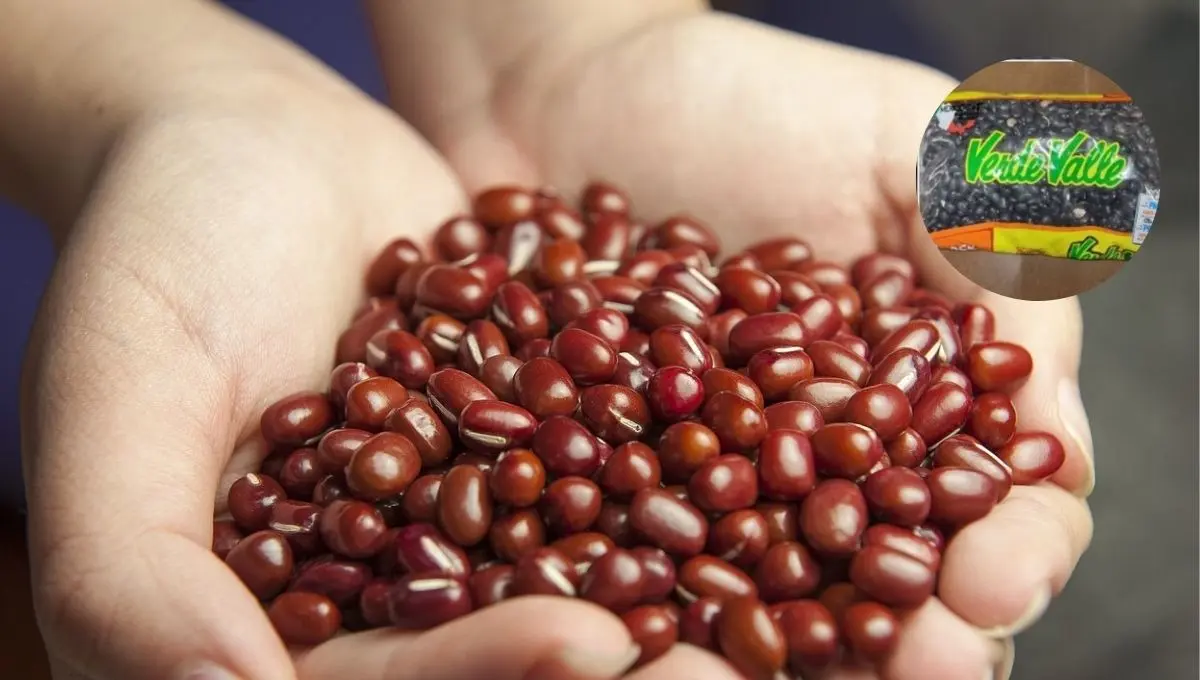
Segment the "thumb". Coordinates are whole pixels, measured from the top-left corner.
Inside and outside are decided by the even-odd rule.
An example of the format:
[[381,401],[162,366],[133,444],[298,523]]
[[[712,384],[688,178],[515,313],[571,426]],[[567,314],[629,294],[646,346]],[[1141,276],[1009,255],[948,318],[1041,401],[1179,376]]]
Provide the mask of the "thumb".
[[215,491],[223,464],[238,435],[229,426],[236,409],[220,373],[169,301],[113,269],[86,270],[67,249],[30,344],[23,403],[23,441],[30,508],[30,542],[36,611],[56,668],[66,667],[86,677],[108,680],[175,680],[294,679],[289,657],[260,606],[234,574],[209,551]]

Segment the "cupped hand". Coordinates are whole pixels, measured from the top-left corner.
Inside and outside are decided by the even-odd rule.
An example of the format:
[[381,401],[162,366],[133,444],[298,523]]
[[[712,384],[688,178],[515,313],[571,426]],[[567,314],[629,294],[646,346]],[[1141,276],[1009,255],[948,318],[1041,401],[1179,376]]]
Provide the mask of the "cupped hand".
[[618,619],[584,604],[533,598],[499,607],[419,637],[386,631],[346,636],[301,654],[289,654],[272,629],[259,602],[210,550],[212,521],[229,484],[268,453],[257,427],[263,407],[289,393],[326,386],[336,341],[362,296],[365,264],[386,241],[402,234],[421,241],[444,217],[464,209],[463,194],[451,171],[421,139],[389,113],[290,51],[273,49],[270,68],[218,72],[216,89],[201,72],[181,75],[177,91],[187,96],[140,115],[125,128],[107,156],[63,248],[29,347],[23,403],[25,456],[37,614],[57,677],[131,680],[341,678],[380,680],[486,677],[498,680],[545,677],[589,677],[629,661],[630,639]]
[[[1092,524],[1085,498],[1094,484],[1090,434],[1077,387],[1082,322],[1076,299],[1026,303],[991,294],[968,281],[943,260],[923,232],[916,205],[915,162],[922,133],[935,108],[956,83],[947,77],[904,61],[813,40],[720,14],[687,14],[593,41],[585,51],[558,51],[556,59],[513,74],[472,112],[442,121],[431,136],[471,190],[499,181],[548,182],[570,193],[590,179],[603,178],[628,189],[639,214],[650,222],[682,209],[717,227],[728,252],[767,236],[788,234],[808,239],[820,257],[844,263],[878,249],[914,258],[927,285],[956,299],[982,302],[995,312],[997,337],[1025,345],[1034,356],[1034,374],[1015,396],[1021,430],[1051,431],[1065,443],[1068,461],[1049,482],[1018,488],[986,518],[962,531],[947,550],[937,598],[910,616],[899,648],[882,672],[893,680],[975,680],[1011,665],[1011,636],[1033,623],[1064,585],[1091,536]],[[689,652],[686,662],[669,655],[646,670],[672,668],[673,677],[725,677],[715,660],[688,668],[699,657]]]

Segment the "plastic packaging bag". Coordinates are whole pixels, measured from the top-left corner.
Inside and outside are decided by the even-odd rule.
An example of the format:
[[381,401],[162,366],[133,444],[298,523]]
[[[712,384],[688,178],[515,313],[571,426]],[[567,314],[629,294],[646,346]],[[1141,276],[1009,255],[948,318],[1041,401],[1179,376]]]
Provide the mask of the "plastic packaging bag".
[[1125,94],[1029,94],[956,90],[941,106],[925,131],[918,166],[919,201],[923,219],[937,246],[944,250],[986,250],[1003,253],[1035,254],[1079,260],[1129,260],[1145,239],[1157,209],[1159,197],[1159,165],[1154,141],[1140,111]]

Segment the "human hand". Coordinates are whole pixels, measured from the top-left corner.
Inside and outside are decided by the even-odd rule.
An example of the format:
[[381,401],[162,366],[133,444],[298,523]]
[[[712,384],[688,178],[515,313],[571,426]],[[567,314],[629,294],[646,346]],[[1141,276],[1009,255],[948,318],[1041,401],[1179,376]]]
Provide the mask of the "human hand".
[[572,671],[571,664],[606,669],[605,650],[614,650],[619,665],[628,660],[629,636],[616,618],[576,602],[525,598],[420,636],[387,631],[345,636],[306,652],[289,654],[273,631],[261,605],[210,550],[212,521],[232,480],[255,466],[268,451],[256,429],[264,406],[297,390],[324,388],[338,339],[362,293],[361,271],[384,242],[401,234],[420,242],[437,223],[465,206],[459,185],[439,157],[396,118],[286,46],[197,5],[173,5],[180,43],[192,32],[220,45],[220,53],[191,51],[179,70],[133,62],[138,79],[170,75],[163,90],[119,124],[69,230],[61,234],[62,253],[30,343],[23,401],[31,549],[38,616],[57,678],[173,680],[372,678],[383,679],[593,677]]
[[[639,24],[600,21],[588,12],[529,41],[544,58],[517,60],[485,94],[434,116],[417,109],[413,116],[472,190],[497,182],[550,183],[571,194],[590,179],[603,178],[628,189],[639,214],[651,222],[681,209],[697,215],[718,229],[728,252],[773,234],[805,237],[823,257],[843,263],[877,248],[914,258],[927,285],[957,300],[982,302],[996,313],[997,338],[1024,344],[1034,356],[1034,374],[1013,399],[1021,415],[1020,429],[1054,432],[1065,444],[1068,460],[1051,481],[1017,488],[986,518],[958,534],[945,555],[937,596],[908,619],[900,646],[881,673],[893,680],[956,680],[1007,675],[1012,665],[1011,636],[1033,623],[1062,588],[1091,537],[1092,522],[1085,499],[1094,482],[1090,434],[1077,389],[1082,320],[1076,299],[1037,303],[1016,301],[981,290],[948,266],[924,234],[916,206],[914,167],[921,135],[936,106],[955,84],[950,78],[905,62],[797,36],[730,17],[684,10]],[[691,650],[674,652],[645,669],[679,677],[724,677],[721,664]]]

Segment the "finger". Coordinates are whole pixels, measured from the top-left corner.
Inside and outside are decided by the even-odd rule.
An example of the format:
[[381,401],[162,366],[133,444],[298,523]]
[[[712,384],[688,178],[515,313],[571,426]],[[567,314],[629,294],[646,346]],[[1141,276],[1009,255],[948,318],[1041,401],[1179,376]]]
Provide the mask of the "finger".
[[948,544],[939,578],[939,596],[951,610],[992,637],[1001,638],[1012,636],[1031,625],[1042,614],[1052,595],[1061,591],[1092,536],[1092,520],[1085,502],[1050,482],[1033,486],[1017,486],[987,517],[964,528]]
[[582,601],[530,596],[513,599],[420,634],[382,630],[336,638],[297,657],[298,675],[306,680],[353,678],[357,680],[458,680],[462,678],[487,678],[493,680],[601,680],[620,676],[637,658],[637,650],[620,620],[600,608]]
[[686,678],[694,678],[706,680],[738,680],[742,677],[723,659],[710,652],[695,646],[681,643],[673,646],[667,653],[626,676],[627,680],[676,680]]
[[970,680],[990,678],[990,673],[1001,652],[997,645],[982,636],[968,624],[949,610],[937,598],[929,600],[904,620],[896,650],[882,668],[882,677],[886,680]]
[[[130,357],[138,354],[110,351],[127,339],[111,328],[112,344],[83,343],[64,323],[49,339],[37,372],[38,384],[54,388],[33,401],[27,445],[35,452],[29,465],[31,544],[39,618],[49,645],[70,665],[96,678],[179,679],[207,667],[207,678],[221,678],[216,668],[243,678],[292,678],[289,660],[258,604],[239,580],[209,549],[214,490],[224,456],[219,454],[226,427],[197,414],[232,412],[218,400],[213,369],[185,346],[167,341],[157,346],[173,358],[170,365],[156,366]],[[170,388],[188,375],[186,389]],[[123,376],[138,375],[136,386]]]

